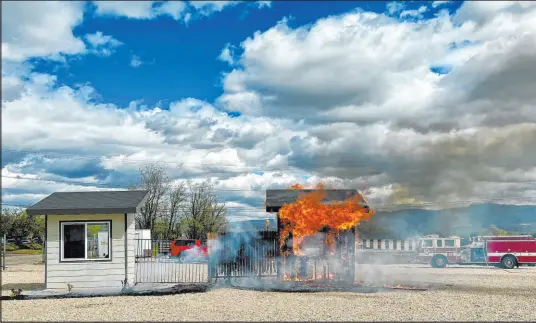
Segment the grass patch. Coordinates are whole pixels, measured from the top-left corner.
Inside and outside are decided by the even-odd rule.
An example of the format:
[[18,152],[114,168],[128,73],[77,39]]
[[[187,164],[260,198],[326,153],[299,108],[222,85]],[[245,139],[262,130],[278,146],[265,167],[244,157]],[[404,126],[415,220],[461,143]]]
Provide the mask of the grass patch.
[[14,254],[31,255],[39,255],[43,254],[43,250],[24,249],[18,249],[20,250],[8,251],[7,250],[6,254]]

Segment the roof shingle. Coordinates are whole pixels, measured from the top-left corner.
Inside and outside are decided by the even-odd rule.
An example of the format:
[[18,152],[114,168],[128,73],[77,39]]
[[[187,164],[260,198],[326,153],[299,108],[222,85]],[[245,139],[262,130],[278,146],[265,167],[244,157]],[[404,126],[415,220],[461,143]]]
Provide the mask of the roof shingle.
[[55,192],[37,203],[26,209],[27,215],[66,215],[89,214],[117,214],[134,213],[138,212],[140,205],[144,202],[148,195],[148,191],[136,190],[138,191],[103,191],[81,192]]
[[[311,189],[303,189],[299,190],[293,189],[275,189],[273,190],[266,190],[266,211],[276,211],[280,208],[285,204],[293,203],[299,198],[301,194],[313,192],[317,190]],[[326,195],[324,200],[327,204],[331,201],[337,201],[342,202],[348,198],[356,195],[360,195],[357,190],[353,189],[326,189],[325,191]]]

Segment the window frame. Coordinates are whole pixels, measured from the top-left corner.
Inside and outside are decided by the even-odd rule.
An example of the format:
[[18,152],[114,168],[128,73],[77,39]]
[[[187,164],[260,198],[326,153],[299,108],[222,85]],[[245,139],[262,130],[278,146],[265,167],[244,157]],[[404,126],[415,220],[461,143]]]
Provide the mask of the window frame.
[[[107,219],[103,220],[83,220],[63,221],[59,221],[59,233],[60,235],[59,240],[60,244],[59,253],[59,262],[62,263],[98,262],[111,262],[113,258],[112,253],[112,220]],[[87,228],[88,224],[108,224],[109,229],[108,240],[108,251],[109,257],[107,258],[87,259]],[[64,258],[64,225],[79,225],[84,223],[84,258]]]
[[[445,239],[445,247],[450,248],[454,248],[456,247],[456,243],[455,239]],[[452,246],[447,246],[447,241],[452,241]]]
[[[422,247],[425,248],[433,248],[434,246],[434,240],[430,239],[423,239],[422,242]],[[428,246],[426,246],[426,242],[430,242],[432,243]]]

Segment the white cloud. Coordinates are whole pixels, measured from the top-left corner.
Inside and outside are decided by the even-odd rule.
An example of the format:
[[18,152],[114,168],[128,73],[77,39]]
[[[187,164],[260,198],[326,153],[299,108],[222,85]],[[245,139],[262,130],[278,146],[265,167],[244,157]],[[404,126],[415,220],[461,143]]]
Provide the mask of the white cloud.
[[143,64],[143,62],[139,56],[133,55],[132,55],[130,63],[130,66],[137,68]]
[[108,35],[104,35],[102,32],[98,31],[93,34],[86,34],[85,37],[86,40],[89,44],[93,52],[100,55],[107,56],[111,55],[113,53],[114,49],[124,44],[113,37]]
[[[181,20],[187,25],[192,18],[192,15],[210,16],[214,13],[223,11],[226,8],[238,5],[240,1],[146,1],[134,1],[130,2],[118,1],[97,1],[93,2],[96,7],[96,14],[104,16],[109,16],[124,17],[130,19],[153,19],[162,15],[168,15],[177,20]],[[262,1],[257,4],[258,8],[269,7],[270,1]]]
[[271,1],[256,1],[256,3],[259,9],[261,9],[265,7],[271,8],[269,7],[271,7]]
[[[264,32],[258,32],[241,44],[244,53],[239,58],[240,65],[226,75],[223,83],[225,91],[219,102],[228,109],[252,115],[285,116],[318,124],[307,128],[307,135],[293,138],[290,154],[282,158],[289,164],[316,171],[323,175],[351,179],[363,174],[386,174],[376,185],[389,185],[394,182],[410,185],[413,194],[421,195],[421,199],[462,199],[469,196],[493,196],[496,192],[478,182],[480,178],[492,177],[488,170],[495,167],[506,173],[518,168],[527,169],[536,157],[526,149],[536,143],[534,107],[536,102],[528,89],[536,85],[529,75],[536,74],[534,56],[529,53],[536,51],[534,10],[527,6],[524,10],[504,12],[496,9],[478,29],[472,23],[455,25],[451,16],[444,12],[435,18],[419,22],[402,22],[377,14],[361,12],[321,19],[311,26],[290,29],[284,21]],[[429,67],[441,64],[454,67],[448,75],[435,75]],[[515,158],[507,151],[506,141],[523,143]],[[503,158],[492,157],[499,150],[486,150],[486,144],[506,151],[499,153]],[[494,172],[495,180],[503,178]],[[424,12],[427,8],[421,8],[416,14]]]
[[391,2],[387,4],[387,11],[389,14],[390,15],[394,15],[398,13],[404,9],[405,8],[405,4],[401,2]]
[[459,24],[470,21],[479,24],[484,24],[489,22],[494,19],[501,17],[501,14],[509,14],[509,15],[522,13],[525,10],[529,10],[536,5],[534,2],[530,1],[469,1],[464,3],[457,12],[453,19],[455,23]]
[[417,9],[413,10],[405,10],[400,13],[400,17],[403,18],[405,17],[422,18],[424,13],[429,9],[425,6],[422,6]]
[[218,58],[220,60],[224,62],[226,62],[230,65],[234,65],[234,54],[232,46],[229,43],[225,45],[225,46],[222,50]]
[[96,7],[96,12],[98,15],[111,16],[116,16],[129,18],[134,19],[151,19],[155,17],[155,11],[153,10],[153,6],[157,1],[95,1],[91,3],[93,3]]
[[22,61],[34,57],[46,57],[58,59],[59,55],[70,54],[82,54],[85,50],[84,42],[73,35],[72,29],[83,21],[83,2],[59,2],[53,1],[21,2],[9,1],[2,3],[2,60]]
[[224,8],[234,6],[240,3],[240,1],[190,1],[189,4],[194,8],[195,8],[198,13],[205,16],[208,16],[216,12],[221,12]]
[[[147,161],[155,161],[167,166],[173,179],[208,179],[215,184],[221,197],[235,206],[259,208],[264,198],[263,188],[326,181],[338,187],[366,188],[374,206],[390,200],[400,187],[406,187],[414,202],[440,201],[444,206],[453,201],[476,200],[514,196],[508,203],[526,202],[536,187],[527,180],[536,178],[536,123],[534,89],[536,37],[534,7],[508,6],[489,10],[467,3],[453,17],[443,11],[438,17],[418,22],[404,21],[381,14],[357,12],[321,19],[309,26],[291,28],[283,21],[263,32],[257,32],[240,44],[244,52],[237,58],[229,45],[220,58],[236,64],[223,80],[224,92],[215,105],[193,98],[184,98],[164,107],[144,107],[135,101],[126,109],[110,104],[94,102],[95,90],[88,86],[70,87],[59,84],[55,75],[34,73],[29,65],[2,62],[3,97],[2,124],[4,148],[30,150],[37,148],[45,152],[101,157],[76,162],[68,158],[3,155],[9,161],[2,171],[56,180],[56,186],[35,185],[36,181],[12,180],[3,189],[10,202],[36,198],[52,190],[73,189],[72,183],[62,187],[60,181],[106,182],[117,187],[134,178],[140,166]],[[452,65],[452,72],[439,76],[429,69],[434,65]],[[243,112],[240,117],[232,118],[220,109]],[[173,12],[186,21],[187,14],[177,6]],[[102,35],[92,43],[103,42]]]
[[444,5],[450,2],[451,1],[433,1],[432,6],[434,8],[436,8]]
[[[184,15],[187,8],[185,2],[181,1],[168,1],[157,7],[156,11],[160,14],[168,14],[176,20],[179,20],[186,17]],[[184,19],[186,23],[187,23],[186,19]]]

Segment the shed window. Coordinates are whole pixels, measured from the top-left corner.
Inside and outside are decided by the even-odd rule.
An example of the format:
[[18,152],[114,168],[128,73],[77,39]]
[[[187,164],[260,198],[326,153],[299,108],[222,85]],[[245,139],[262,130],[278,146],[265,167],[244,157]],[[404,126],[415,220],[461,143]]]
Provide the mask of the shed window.
[[98,222],[83,222],[61,223],[61,248],[60,252],[62,261],[95,260],[110,260],[110,233],[111,221],[100,221]]

